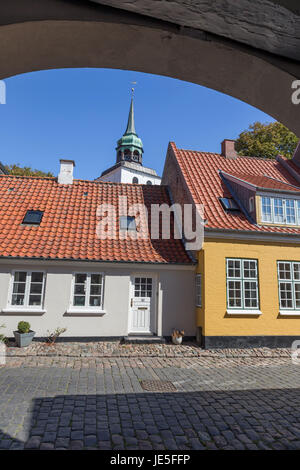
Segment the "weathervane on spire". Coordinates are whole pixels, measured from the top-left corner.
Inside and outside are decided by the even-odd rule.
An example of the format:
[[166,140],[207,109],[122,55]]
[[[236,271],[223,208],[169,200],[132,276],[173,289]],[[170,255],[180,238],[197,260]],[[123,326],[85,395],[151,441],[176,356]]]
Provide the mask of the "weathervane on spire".
[[131,93],[132,99],[134,97],[135,87],[135,85],[138,83],[134,81],[130,83],[133,85],[131,89]]

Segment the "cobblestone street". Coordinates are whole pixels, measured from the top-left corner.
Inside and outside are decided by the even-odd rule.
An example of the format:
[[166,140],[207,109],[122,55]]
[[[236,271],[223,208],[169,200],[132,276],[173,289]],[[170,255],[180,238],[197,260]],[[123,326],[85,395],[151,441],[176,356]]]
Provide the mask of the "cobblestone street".
[[[207,357],[163,358],[158,357],[128,358],[15,357],[8,357],[6,366],[0,367],[0,449],[95,449],[155,449],[159,450],[222,449],[300,449],[300,366],[292,364],[291,359],[284,357],[260,358],[256,357],[218,358]],[[162,382],[170,381],[177,390],[171,392],[154,391]],[[153,391],[145,391],[142,386],[144,380],[152,380]]]

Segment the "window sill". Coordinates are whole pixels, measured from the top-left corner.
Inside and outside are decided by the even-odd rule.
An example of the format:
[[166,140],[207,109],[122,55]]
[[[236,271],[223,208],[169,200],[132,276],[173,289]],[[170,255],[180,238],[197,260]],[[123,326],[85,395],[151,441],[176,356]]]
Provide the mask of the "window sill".
[[72,309],[68,309],[65,313],[66,316],[102,316],[107,313],[103,310],[87,309],[80,309],[70,308]]
[[24,314],[28,314],[35,315],[33,314],[40,315],[46,313],[46,310],[41,308],[36,309],[23,307],[8,307],[3,309],[2,308],[2,313]]
[[280,315],[287,316],[300,316],[300,310],[280,310],[279,313]]
[[230,315],[260,315],[263,313],[259,310],[254,310],[248,309],[250,310],[238,309],[227,309],[226,313]]

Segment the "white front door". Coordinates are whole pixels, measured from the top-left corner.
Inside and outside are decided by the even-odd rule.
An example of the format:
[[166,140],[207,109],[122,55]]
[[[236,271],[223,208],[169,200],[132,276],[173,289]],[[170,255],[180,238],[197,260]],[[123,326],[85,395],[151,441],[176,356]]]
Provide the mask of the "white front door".
[[154,311],[155,303],[154,294],[154,281],[153,277],[141,275],[142,276],[135,276],[133,279],[131,305],[131,323],[129,328],[131,333],[149,333],[153,332],[154,324]]

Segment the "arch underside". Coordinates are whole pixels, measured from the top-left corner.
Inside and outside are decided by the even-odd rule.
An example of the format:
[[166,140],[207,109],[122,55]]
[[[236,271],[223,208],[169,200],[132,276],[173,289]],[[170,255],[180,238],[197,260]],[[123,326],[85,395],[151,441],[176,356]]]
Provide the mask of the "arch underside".
[[[244,47],[237,47],[229,41],[212,40],[204,35],[181,31],[171,26],[167,27],[163,24],[145,25],[135,21],[131,23],[108,20],[75,20],[39,19],[41,20],[19,22],[0,26],[0,78],[2,79],[18,74],[40,70],[75,67],[98,67],[131,70],[167,76],[195,83],[211,88],[239,99],[263,111],[284,124],[300,136],[300,107],[292,103],[292,83],[297,75],[291,71],[284,70],[276,64],[276,60],[266,60],[262,54],[256,54]],[[199,108],[199,121],[205,111]]]

